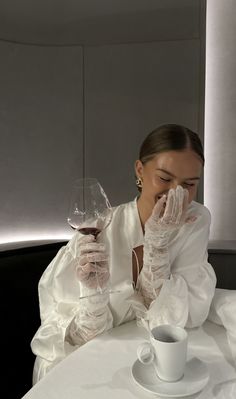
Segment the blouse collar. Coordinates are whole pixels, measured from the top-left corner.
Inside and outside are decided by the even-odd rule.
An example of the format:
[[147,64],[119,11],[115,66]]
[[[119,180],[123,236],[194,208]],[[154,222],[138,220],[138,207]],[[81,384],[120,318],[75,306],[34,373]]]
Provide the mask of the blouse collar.
[[128,226],[128,236],[132,242],[131,241],[132,248],[135,248],[139,246],[143,245],[144,239],[144,237],[141,223],[140,219],[137,205],[137,201],[138,197],[135,198],[135,199],[127,204],[127,220],[129,221]]

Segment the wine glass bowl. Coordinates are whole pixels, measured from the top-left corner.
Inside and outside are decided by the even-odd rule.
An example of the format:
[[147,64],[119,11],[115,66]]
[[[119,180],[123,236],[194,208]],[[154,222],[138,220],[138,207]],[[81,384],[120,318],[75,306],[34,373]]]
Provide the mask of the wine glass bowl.
[[73,186],[67,220],[70,226],[82,234],[92,234],[96,239],[100,232],[106,228],[110,224],[112,217],[112,208],[106,194],[101,185],[96,178],[82,178],[75,181]]

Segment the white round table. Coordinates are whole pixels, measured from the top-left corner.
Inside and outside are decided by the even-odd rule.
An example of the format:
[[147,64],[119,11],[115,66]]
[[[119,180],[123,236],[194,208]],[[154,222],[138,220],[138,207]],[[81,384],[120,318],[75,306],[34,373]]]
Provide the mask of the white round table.
[[[27,399],[143,399],[155,396],[145,391],[134,382],[131,371],[132,366],[137,359],[136,352],[137,346],[149,337],[144,327],[137,327],[136,320],[113,329],[107,333],[94,339],[76,350],[54,368],[22,398]],[[209,382],[201,392],[187,398],[210,399],[214,398],[221,399],[236,399],[236,368],[227,341],[225,329],[222,327],[207,321],[202,327],[188,330],[189,338],[189,345],[188,350],[189,356],[195,356],[206,363],[210,374]]]

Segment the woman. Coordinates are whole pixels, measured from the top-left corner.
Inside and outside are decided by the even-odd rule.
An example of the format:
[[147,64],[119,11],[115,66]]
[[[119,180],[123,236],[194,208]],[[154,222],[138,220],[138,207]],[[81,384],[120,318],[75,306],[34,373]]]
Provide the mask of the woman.
[[[139,159],[135,162],[136,183],[140,192],[139,197],[130,203],[121,205],[114,209],[112,222],[96,241],[93,236],[82,236],[77,232],[67,245],[62,248],[43,274],[39,283],[39,294],[41,318],[42,324],[31,342],[32,350],[37,356],[34,369],[34,383],[44,376],[52,367],[77,347],[81,345],[107,330],[135,318],[149,323],[150,327],[167,322],[188,327],[195,327],[201,325],[207,317],[212,298],[214,294],[216,280],[214,272],[207,260],[208,256],[207,251],[210,221],[209,211],[202,205],[194,201],[204,162],[202,146],[197,134],[182,126],[176,125],[163,125],[149,134],[142,144]],[[81,290],[88,295],[95,293],[97,281],[101,286],[106,286],[108,279],[112,293],[103,293],[78,300]],[[99,274],[94,274],[94,264],[98,265]]]

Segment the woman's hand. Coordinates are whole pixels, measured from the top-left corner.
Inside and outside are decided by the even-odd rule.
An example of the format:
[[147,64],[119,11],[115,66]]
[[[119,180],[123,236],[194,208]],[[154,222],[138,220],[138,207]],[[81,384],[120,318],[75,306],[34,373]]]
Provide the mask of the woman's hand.
[[93,235],[87,235],[80,238],[78,243],[79,245],[79,250],[80,254],[77,267],[76,268],[76,274],[78,279],[85,287],[90,288],[104,288],[110,277],[109,270],[107,253],[105,251],[105,247],[103,243],[97,243]]
[[172,239],[172,233],[179,229],[182,225],[191,219],[187,217],[188,199],[188,191],[179,186],[176,187],[178,188],[169,190],[168,196],[164,196],[157,201],[150,216],[145,225],[145,229],[143,255],[143,267],[139,279],[140,289],[146,306],[149,307],[150,303],[158,296],[164,281],[170,279],[171,269],[169,250],[169,245]]
[[188,206],[188,191],[181,186],[177,186],[176,190],[172,189],[169,190],[168,196],[165,195],[157,201],[154,207],[151,215],[147,221],[145,225],[145,240],[150,241],[157,246],[162,247],[167,245],[169,240],[170,234],[174,231],[179,228],[185,223],[187,223],[196,219],[195,217],[186,217],[187,210]]

